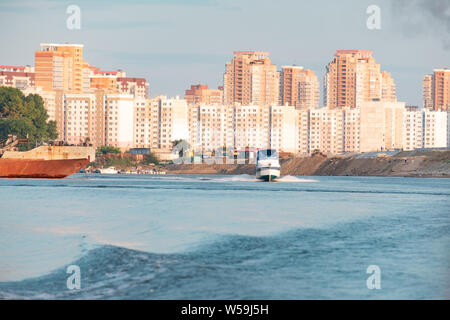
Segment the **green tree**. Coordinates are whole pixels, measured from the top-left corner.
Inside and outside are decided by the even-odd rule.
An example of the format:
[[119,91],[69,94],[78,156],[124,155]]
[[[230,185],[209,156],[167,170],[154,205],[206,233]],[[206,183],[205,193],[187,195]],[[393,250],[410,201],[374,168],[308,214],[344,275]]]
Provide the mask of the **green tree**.
[[102,146],[97,148],[96,153],[99,155],[104,155],[110,153],[119,154],[121,153],[120,149],[112,146]]
[[53,140],[57,138],[56,122],[52,121],[48,121],[48,115],[42,97],[36,94],[30,94],[26,98],[19,89],[4,87],[0,87],[0,139],[5,141],[10,133],[21,138],[28,138],[30,142],[30,146],[34,146],[38,142]]

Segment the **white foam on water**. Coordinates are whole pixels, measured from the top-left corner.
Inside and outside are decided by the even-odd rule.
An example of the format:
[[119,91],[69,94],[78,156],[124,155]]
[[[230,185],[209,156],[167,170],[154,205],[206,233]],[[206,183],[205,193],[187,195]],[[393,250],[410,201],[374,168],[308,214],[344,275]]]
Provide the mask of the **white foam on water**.
[[312,179],[310,179],[300,178],[296,176],[286,175],[287,176],[282,176],[277,179],[276,181],[279,182],[300,182],[304,183],[313,182],[318,182],[318,180]]

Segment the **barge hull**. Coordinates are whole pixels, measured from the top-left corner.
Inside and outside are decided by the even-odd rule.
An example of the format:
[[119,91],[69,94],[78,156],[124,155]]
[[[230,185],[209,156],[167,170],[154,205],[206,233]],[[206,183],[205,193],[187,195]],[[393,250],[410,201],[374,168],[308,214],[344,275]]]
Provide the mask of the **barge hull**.
[[0,158],[0,177],[3,178],[54,178],[52,179],[64,178],[73,174],[86,167],[91,162],[87,159],[68,159],[54,160],[32,159],[22,159]]

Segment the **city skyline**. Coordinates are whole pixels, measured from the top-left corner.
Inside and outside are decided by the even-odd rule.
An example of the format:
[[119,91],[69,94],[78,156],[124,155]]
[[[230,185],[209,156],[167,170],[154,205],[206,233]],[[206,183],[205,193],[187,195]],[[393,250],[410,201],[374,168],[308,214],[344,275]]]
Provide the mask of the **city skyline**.
[[[327,70],[324,77],[322,86],[318,86],[318,79],[314,71],[295,65],[286,65],[278,66],[270,61],[270,52],[258,51],[233,51],[234,57],[230,62],[226,62],[223,75],[223,82],[218,85],[216,89],[212,89],[203,81],[185,85],[184,96],[190,103],[259,104],[267,104],[292,105],[298,107],[336,107],[336,101],[331,101],[330,97],[337,94],[343,94],[351,100],[339,102],[340,107],[349,106],[355,107],[353,96],[359,101],[369,101],[375,99],[379,99],[387,101],[399,101],[396,82],[391,73],[384,69],[374,58],[372,50],[348,49],[335,51],[334,58],[325,66]],[[62,90],[66,92],[80,93],[97,89],[103,89],[114,93],[118,85],[122,86],[122,81],[129,82],[140,81],[139,88],[146,97],[171,96],[160,92],[154,92],[153,86],[148,84],[147,78],[125,77],[127,70],[119,69],[112,71],[90,64],[83,56],[84,44],[67,43],[40,43],[40,50],[35,51],[34,64],[28,64],[20,66],[8,64],[0,65],[2,71],[25,72],[32,72],[24,77],[32,76],[25,82],[32,81],[26,85],[40,87],[44,91]],[[415,105],[420,108],[433,108],[434,94],[434,76],[429,72],[423,75],[421,82],[421,102]],[[439,109],[448,107],[448,86],[449,68],[432,68],[434,74],[438,73],[442,83],[439,88],[440,96]],[[300,82],[297,78],[295,85],[299,85],[298,97],[291,97],[288,103],[285,99],[283,91],[288,81],[292,81],[292,69],[302,76],[309,75]],[[227,93],[234,84],[234,80],[229,80],[235,77],[239,78],[244,76],[238,90],[242,90],[247,97],[243,100]],[[235,74],[234,69],[238,70],[234,65],[237,57],[252,57],[244,64],[255,65],[257,69],[242,70]],[[191,94],[208,96],[211,94],[220,96],[211,100],[190,101]],[[261,96],[259,83],[268,77],[273,78],[271,82],[261,86],[265,93]],[[362,85],[362,78],[365,84],[354,92],[348,91],[344,88],[349,87]],[[337,65],[339,57],[348,57],[340,63],[344,68],[339,67],[339,71],[331,65]],[[256,87],[240,87],[250,85],[251,78],[257,76]],[[296,99],[307,99],[308,103],[304,105],[297,105]],[[357,61],[363,61],[362,65],[356,69]],[[261,67],[269,68],[266,76]],[[293,81],[289,86],[288,93],[293,89]],[[285,80],[284,75],[286,70],[290,70]],[[256,89],[258,97],[254,97],[255,93],[251,92]],[[150,96],[148,92],[149,87],[153,89]],[[218,97],[223,97],[223,101],[219,103]],[[173,97],[183,96],[177,93]],[[378,84],[373,87],[373,80]],[[348,63],[353,66],[349,70]],[[343,87],[340,83],[344,79]],[[337,85],[333,92],[333,85]],[[346,80],[346,71],[349,75]],[[316,98],[318,93],[321,99]],[[73,71],[73,75],[67,78]]]
[[[89,48],[84,54],[86,61],[105,70],[123,69],[134,76],[146,78],[150,83],[151,95],[164,94],[171,96],[180,95],[192,84],[201,83],[213,88],[220,87],[225,70],[224,64],[232,60],[232,52],[236,50],[262,50],[270,52],[272,62],[279,70],[282,65],[299,65],[316,72],[320,85],[320,106],[323,100],[323,78],[326,66],[334,52],[341,49],[362,49],[373,50],[378,63],[391,74],[396,83],[398,101],[404,101],[409,105],[422,105],[422,78],[434,69],[448,67],[450,55],[446,41],[448,33],[445,23],[437,19],[418,33],[411,35],[423,21],[417,18],[419,13],[432,14],[421,7],[420,1],[412,1],[410,5],[402,1],[379,1],[382,15],[382,30],[368,30],[366,25],[368,1],[355,2],[345,1],[338,5],[329,1],[319,1],[318,5],[285,1],[282,9],[271,10],[274,4],[263,0],[255,11],[249,11],[253,1],[242,3],[231,1],[199,1],[133,1],[133,6],[122,5],[114,1],[105,6],[84,1],[78,1],[82,14],[81,30],[69,30],[64,26],[68,16],[65,11],[69,3],[50,1],[2,3],[0,15],[3,27],[1,33],[6,42],[17,43],[12,37],[21,37],[26,40],[14,46],[6,46],[0,55],[2,64],[15,65],[35,64],[32,54],[40,42],[82,43]],[[227,37],[227,28],[223,28],[226,19],[234,19],[229,31],[234,37]],[[193,21],[190,17],[193,13],[202,15],[203,20]],[[273,23],[263,23],[262,19],[272,19]],[[34,14],[40,17],[40,21],[35,21]],[[14,28],[14,34],[6,31]],[[445,1],[434,1],[445,5]]]

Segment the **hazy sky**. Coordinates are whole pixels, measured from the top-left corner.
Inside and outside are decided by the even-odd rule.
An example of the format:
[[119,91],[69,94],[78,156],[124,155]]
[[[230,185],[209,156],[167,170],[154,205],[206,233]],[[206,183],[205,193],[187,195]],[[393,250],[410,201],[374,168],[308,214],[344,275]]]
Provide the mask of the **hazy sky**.
[[[104,70],[124,69],[128,76],[145,77],[150,83],[150,94],[184,95],[184,91],[190,84],[203,83],[213,87],[221,85],[226,62],[232,59],[234,51],[243,50],[269,51],[272,62],[278,65],[296,64],[314,70],[322,83],[325,67],[337,49],[371,49],[382,69],[392,73],[397,86],[398,99],[410,105],[421,105],[421,81],[424,74],[431,73],[434,68],[450,67],[450,0],[277,0],[126,0],[77,1],[43,0],[0,0],[0,65],[34,65],[34,53],[42,42],[71,43],[84,43],[84,60]],[[81,10],[81,30],[69,30],[66,26],[67,15],[66,10],[70,4],[77,4]],[[378,5],[381,10],[381,30],[369,30],[366,26],[367,15],[366,10],[369,5]]]

